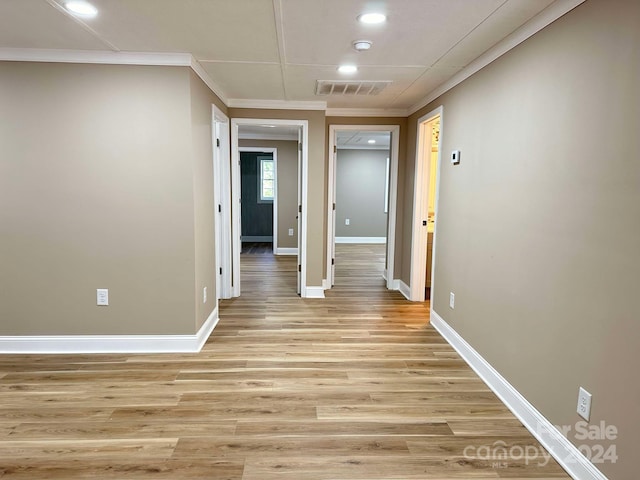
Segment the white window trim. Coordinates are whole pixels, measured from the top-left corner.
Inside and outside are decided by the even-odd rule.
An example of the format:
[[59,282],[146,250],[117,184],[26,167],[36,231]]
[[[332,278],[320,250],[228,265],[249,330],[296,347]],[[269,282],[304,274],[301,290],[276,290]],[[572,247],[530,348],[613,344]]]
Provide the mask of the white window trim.
[[[275,171],[276,165],[273,154],[266,151],[264,156],[257,156],[258,170],[257,188],[258,190],[257,199],[257,203],[264,204],[270,204],[274,202],[276,194],[276,173]],[[274,169],[273,188],[273,197],[269,198],[264,198],[263,195],[263,171],[262,166],[264,161],[268,161],[273,164]]]

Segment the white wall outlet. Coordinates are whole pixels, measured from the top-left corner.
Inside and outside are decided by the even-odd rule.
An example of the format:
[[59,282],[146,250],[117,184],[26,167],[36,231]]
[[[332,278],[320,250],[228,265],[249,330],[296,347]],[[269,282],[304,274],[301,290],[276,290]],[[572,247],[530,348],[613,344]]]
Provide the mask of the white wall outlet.
[[109,304],[109,298],[108,289],[97,289],[97,305],[100,306],[108,306]]
[[589,422],[591,405],[592,395],[583,388],[581,386],[579,389],[577,412],[581,417]]
[[288,230],[288,234],[289,236],[293,236],[294,234],[294,230],[293,228],[289,228]]
[[455,305],[455,294],[452,292],[450,292],[450,298],[449,305],[451,309],[454,309]]
[[203,303],[206,303],[207,301],[207,287],[204,287],[203,290]]
[[345,225],[348,225],[346,226],[350,225],[350,219],[346,218],[348,219],[345,219]]
[[460,163],[460,151],[458,150],[453,150],[451,154],[451,163],[454,165],[456,165]]

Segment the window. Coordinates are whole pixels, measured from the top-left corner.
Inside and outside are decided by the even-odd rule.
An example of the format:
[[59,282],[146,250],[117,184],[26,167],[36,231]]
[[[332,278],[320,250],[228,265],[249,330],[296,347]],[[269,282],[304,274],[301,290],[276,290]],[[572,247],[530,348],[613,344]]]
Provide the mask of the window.
[[258,186],[259,194],[259,202],[271,202],[274,200],[275,188],[275,173],[273,157],[271,156],[258,156],[259,170]]

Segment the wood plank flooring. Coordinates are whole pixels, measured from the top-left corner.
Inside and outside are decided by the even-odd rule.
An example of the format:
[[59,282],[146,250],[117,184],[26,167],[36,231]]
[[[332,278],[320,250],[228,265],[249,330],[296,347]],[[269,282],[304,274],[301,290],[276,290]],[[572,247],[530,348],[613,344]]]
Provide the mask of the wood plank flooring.
[[[258,480],[501,479],[569,479],[555,461],[544,462],[540,445],[428,323],[428,304],[409,303],[398,293],[385,290],[381,276],[384,258],[383,245],[338,245],[336,284],[324,300],[300,299],[295,293],[295,257],[277,257],[263,254],[242,256],[242,297],[221,303],[219,324],[200,354],[132,355],[0,355],[0,479],[201,479]],[[505,449],[515,455],[485,459],[490,451],[501,454]],[[527,460],[519,455],[525,449],[539,456]]]

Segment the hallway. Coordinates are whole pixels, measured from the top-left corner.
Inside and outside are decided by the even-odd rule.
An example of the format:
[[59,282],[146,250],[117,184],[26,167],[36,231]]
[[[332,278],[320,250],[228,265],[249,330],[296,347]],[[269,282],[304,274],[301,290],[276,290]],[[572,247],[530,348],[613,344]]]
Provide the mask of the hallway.
[[427,304],[409,303],[397,292],[387,291],[380,277],[384,255],[379,246],[339,246],[336,285],[323,300],[303,300],[295,294],[295,257],[275,257],[269,254],[242,255],[243,296],[222,302],[219,324],[200,354],[47,356],[39,355],[0,356],[0,479],[204,479],[263,480],[529,478],[562,479],[568,478],[554,461],[541,468],[536,460],[464,458],[465,449],[491,446],[500,441],[509,447],[540,446],[429,324]]

